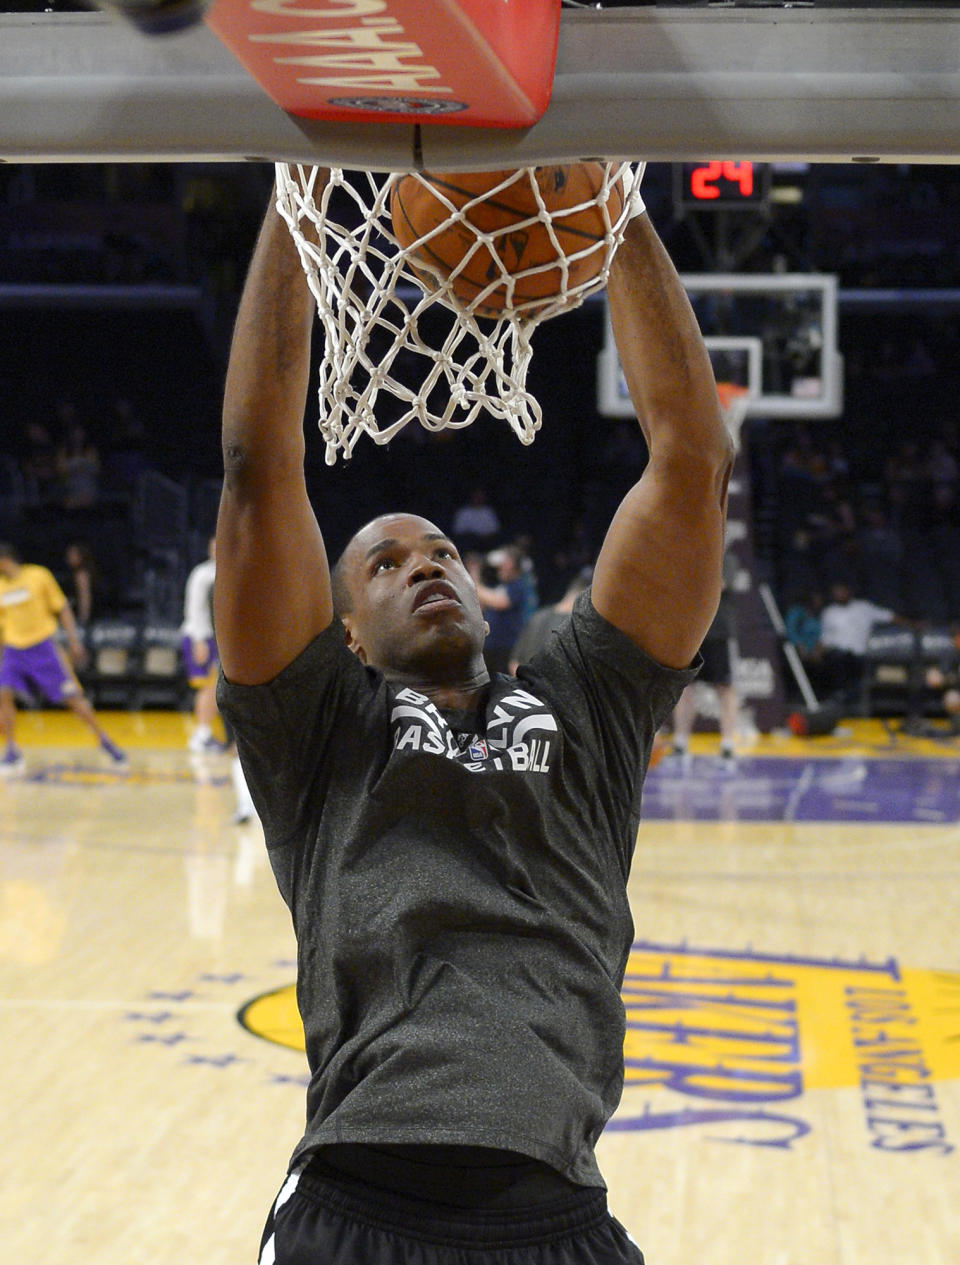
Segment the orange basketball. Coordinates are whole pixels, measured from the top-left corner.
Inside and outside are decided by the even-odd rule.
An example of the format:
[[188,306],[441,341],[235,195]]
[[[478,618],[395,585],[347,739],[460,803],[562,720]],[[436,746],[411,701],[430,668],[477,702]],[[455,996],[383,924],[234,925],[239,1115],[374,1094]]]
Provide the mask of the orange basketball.
[[[558,166],[543,166],[517,173],[515,181],[493,193],[512,172],[423,173],[423,179],[408,174],[392,186],[390,207],[393,230],[401,246],[412,249],[412,266],[425,287],[437,288],[435,272],[451,280],[452,292],[459,303],[479,316],[498,317],[507,307],[532,313],[561,297],[564,291],[563,258],[568,262],[567,291],[590,281],[603,269],[607,256],[605,237],[623,207],[623,186],[619,180],[611,187],[605,208],[595,200],[603,185],[606,167],[597,161]],[[455,219],[446,224],[452,213],[441,194],[459,211],[474,199],[482,198],[464,212],[465,223]],[[538,191],[550,215],[554,235],[539,215]],[[491,243],[478,242],[474,229],[492,236]],[[427,242],[420,240],[437,229]],[[484,293],[498,277],[500,282]]]

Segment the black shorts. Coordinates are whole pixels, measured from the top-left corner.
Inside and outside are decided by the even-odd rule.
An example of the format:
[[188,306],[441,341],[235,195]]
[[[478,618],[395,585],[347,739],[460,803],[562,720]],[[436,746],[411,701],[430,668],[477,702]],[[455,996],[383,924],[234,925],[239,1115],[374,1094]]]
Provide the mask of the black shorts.
[[726,638],[708,638],[701,646],[700,651],[703,661],[703,666],[697,679],[711,685],[726,686],[732,684],[732,667],[729,642]]
[[643,1254],[608,1211],[603,1189],[586,1187],[534,1207],[493,1211],[453,1208],[378,1190],[330,1174],[322,1165],[308,1163],[289,1174],[268,1218],[261,1246],[260,1265],[528,1265],[535,1259],[538,1265],[643,1265]]

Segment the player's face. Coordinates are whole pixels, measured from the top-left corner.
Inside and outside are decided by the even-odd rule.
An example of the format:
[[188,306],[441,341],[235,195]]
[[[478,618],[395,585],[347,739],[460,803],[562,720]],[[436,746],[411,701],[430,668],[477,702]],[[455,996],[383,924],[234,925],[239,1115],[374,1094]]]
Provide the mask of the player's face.
[[348,572],[354,608],[344,618],[351,646],[365,662],[385,670],[422,672],[428,678],[460,669],[469,673],[468,664],[480,659],[485,628],[475,584],[449,538],[427,520],[411,515],[388,515],[369,524],[351,541]]

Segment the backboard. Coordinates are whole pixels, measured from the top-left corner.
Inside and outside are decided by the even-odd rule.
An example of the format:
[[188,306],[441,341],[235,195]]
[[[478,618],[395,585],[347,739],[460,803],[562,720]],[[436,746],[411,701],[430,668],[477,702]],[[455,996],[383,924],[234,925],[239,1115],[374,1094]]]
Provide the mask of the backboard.
[[[449,126],[439,122],[374,124],[295,118],[269,97],[206,24],[162,38],[149,38],[104,12],[58,12],[58,0],[25,13],[15,0],[0,0],[0,158],[10,162],[276,160],[389,170],[465,170],[569,161],[588,156],[671,162],[685,160],[817,161],[958,162],[960,6],[953,4],[777,4],[647,4],[606,9],[583,7],[562,9],[550,102],[537,123],[519,128]],[[301,13],[358,10],[349,0],[270,0],[276,8]],[[390,17],[385,0],[368,0],[367,25]],[[418,44],[418,34],[401,23],[405,42]]]
[[[746,416],[807,419],[838,417],[843,411],[843,371],[837,341],[837,279],[833,275],[792,273],[739,275],[721,274],[686,274],[682,278],[711,354],[717,380],[731,380],[751,390]],[[633,416],[633,408],[624,384],[607,312],[605,342],[598,362],[598,396],[600,413],[609,416]]]
[[550,96],[558,34],[561,0],[501,0],[494,6],[483,0],[336,0],[332,3],[299,4],[286,0],[213,0],[205,20],[274,102],[297,117],[347,122],[430,122],[438,119],[457,126],[529,127],[544,113]]

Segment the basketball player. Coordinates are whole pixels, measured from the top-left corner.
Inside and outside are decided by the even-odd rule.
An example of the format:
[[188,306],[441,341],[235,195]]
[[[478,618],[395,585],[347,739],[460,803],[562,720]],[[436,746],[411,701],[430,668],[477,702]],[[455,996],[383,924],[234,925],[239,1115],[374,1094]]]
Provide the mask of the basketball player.
[[194,692],[194,729],[188,741],[188,748],[195,753],[223,750],[223,745],[213,736],[212,723],[217,713],[216,684],[219,662],[213,626],[212,599],[216,567],[216,539],[212,536],[208,542],[207,558],[191,569],[187,579],[184,595],[184,618],[181,626],[182,652],[188,681]]
[[213,590],[216,572],[216,537],[210,537],[207,558],[191,569],[186,582],[184,600],[184,618],[181,626],[183,658],[189,683],[195,691],[194,712],[195,728],[188,741],[188,749],[196,755],[213,752],[227,751],[230,757],[231,777],[236,805],[233,820],[236,824],[244,824],[254,817],[255,811],[229,727],[225,745],[213,735],[212,723],[217,713],[216,690],[219,659],[213,621]]
[[689,666],[717,607],[731,447],[722,424],[710,363],[681,283],[645,213],[633,219],[610,273],[609,303],[626,376],[651,453],[646,472],[619,507],[597,561],[593,581],[559,634],[514,677],[488,675],[483,658],[484,623],[475,585],[450,538],[434,524],[410,513],[388,513],[357,531],[331,575],[302,472],[312,301],[286,225],[270,211],[261,232],[242,297],[227,376],[223,428],[225,479],[219,518],[215,608],[222,667],[218,701],[234,727],[281,893],[290,906],[299,945],[298,997],[311,1072],[306,1128],[264,1233],[260,1262],[405,1265],[642,1263],[640,1252],[609,1213],[593,1147],[622,1092],[624,1019],[620,988],[633,930],[626,892],[641,786],[654,735],[693,674]]
[[15,692],[37,690],[48,702],[65,705],[90,728],[115,766],[126,765],[126,756],[104,732],[91,705],[84,696],[74,672],[55,639],[58,622],[64,631],[71,659],[79,665],[85,657],[72,610],[51,572],[46,567],[21,563],[16,549],[5,543],[0,544],[0,641],[3,645],[0,661],[0,729],[5,745],[0,771],[7,773],[20,772],[26,764],[15,740]]

